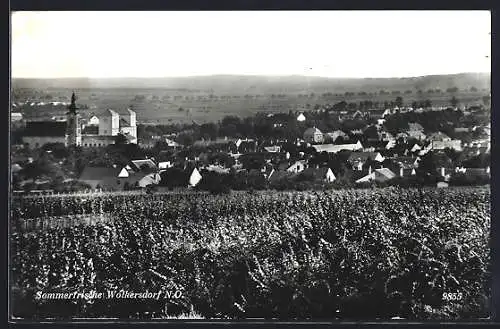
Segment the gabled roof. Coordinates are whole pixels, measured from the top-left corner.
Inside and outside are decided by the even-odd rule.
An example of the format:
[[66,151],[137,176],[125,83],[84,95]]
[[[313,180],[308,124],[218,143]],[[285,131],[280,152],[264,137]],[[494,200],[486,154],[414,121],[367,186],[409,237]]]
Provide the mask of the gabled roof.
[[375,180],[379,176],[383,177],[387,179],[391,179],[395,177],[397,175],[388,168],[379,168],[381,169],[376,169],[374,170],[375,174]]
[[134,169],[140,170],[143,166],[147,166],[150,169],[157,169],[157,167],[153,160],[149,159],[140,159],[138,160],[132,160],[131,162],[135,167]]
[[56,137],[64,137],[66,134],[66,122],[50,121],[40,121],[36,122],[26,122],[26,128],[24,134],[25,136]]
[[359,142],[355,144],[342,144],[338,145],[332,144],[326,144],[314,145],[312,146],[318,153],[325,152],[325,151],[329,153],[335,153],[339,152],[343,150],[356,150],[361,149],[364,147]]
[[300,174],[302,175],[312,177],[317,180],[324,179],[326,178],[328,171],[330,171],[332,170],[328,167],[326,167],[314,168],[311,167],[306,169]]
[[397,163],[405,169],[413,168],[418,159],[417,157],[400,156],[393,159],[393,161]]

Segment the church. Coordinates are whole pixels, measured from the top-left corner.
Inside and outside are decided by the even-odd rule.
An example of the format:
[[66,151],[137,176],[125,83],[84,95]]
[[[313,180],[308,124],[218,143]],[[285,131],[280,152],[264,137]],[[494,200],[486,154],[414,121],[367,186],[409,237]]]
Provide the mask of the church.
[[123,134],[127,139],[128,143],[132,143],[137,144],[137,130],[136,113],[128,108],[125,113],[118,113],[109,109],[98,115],[94,115],[88,120],[88,124],[84,124],[76,104],[76,97],[73,92],[71,99],[71,103],[68,108],[65,121],[37,121],[27,122],[25,131],[23,135],[23,142],[31,148],[36,148],[48,143],[62,143],[66,146],[97,147],[103,147],[115,143],[117,134]]

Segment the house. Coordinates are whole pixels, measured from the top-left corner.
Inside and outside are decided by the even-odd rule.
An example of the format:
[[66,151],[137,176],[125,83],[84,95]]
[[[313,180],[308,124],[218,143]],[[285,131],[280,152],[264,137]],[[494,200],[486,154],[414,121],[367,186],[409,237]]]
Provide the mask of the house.
[[364,143],[364,146],[363,151],[368,152],[374,152],[380,150],[388,150],[393,149],[396,145],[396,141],[393,140],[389,141],[380,141],[376,140],[378,141],[368,141]]
[[393,162],[399,165],[399,167],[406,169],[410,169],[417,168],[420,161],[420,157],[402,156],[400,156],[393,159]]
[[364,149],[363,148],[363,146],[359,140],[357,143],[353,144],[341,144],[337,145],[333,144],[329,144],[313,145],[312,147],[319,153],[325,152],[330,153],[337,153],[343,150],[355,151]]
[[158,165],[158,169],[165,169],[173,167],[173,163],[172,165],[171,161],[165,161],[163,162],[159,162]]
[[416,176],[416,169],[414,168],[406,168],[400,167],[398,171],[400,177]]
[[140,175],[129,172],[124,168],[114,167],[94,167],[86,166],[83,171],[79,178],[79,180],[91,186],[92,189],[96,189],[98,187],[105,189],[121,190],[128,185],[131,186],[135,185],[142,177]]
[[230,168],[224,168],[223,166],[217,165],[210,165],[205,168],[208,171],[217,172],[215,173],[223,174],[227,174],[230,172]]
[[427,139],[427,137],[422,131],[416,130],[409,130],[405,132],[408,134],[408,139],[415,139],[421,141]]
[[461,140],[453,140],[449,139],[451,140],[441,141],[439,140],[435,141],[431,141],[431,149],[434,150],[443,150],[447,148],[453,149],[456,151],[462,151]]
[[315,127],[311,127],[313,128],[308,128],[304,133],[303,137],[304,141],[308,143],[315,144],[322,143],[324,140],[323,134],[320,130]]
[[396,177],[396,174],[389,169],[388,168],[384,168],[376,169],[372,171],[370,167],[369,174],[355,181],[357,182],[354,182],[358,184],[360,183],[364,183],[373,181],[380,182],[384,182],[388,180],[392,179]]
[[449,141],[452,139],[445,134],[441,132],[436,132],[431,134],[427,137],[428,140],[433,141]]
[[150,170],[154,171],[158,169],[158,168],[155,162],[151,159],[141,159],[137,160],[132,160],[131,162],[132,166],[131,166],[133,170],[138,172],[144,169]]
[[326,182],[330,183],[336,180],[336,178],[334,174],[330,168],[326,167],[316,168],[310,168],[312,167],[305,169],[301,174],[301,176],[309,180],[316,181]]
[[279,153],[281,149],[281,147],[279,146],[268,146],[263,148],[265,149],[264,150],[271,153]]
[[297,121],[299,122],[303,122],[307,119],[306,118],[303,113],[300,113],[297,117]]
[[378,152],[355,152],[351,153],[347,161],[352,166],[354,170],[362,170],[364,165],[367,161],[371,159],[371,160],[379,162],[382,162],[386,159]]
[[194,187],[201,181],[202,177],[200,173],[197,168],[194,168],[189,177],[189,186]]
[[416,143],[411,147],[410,152],[414,153],[419,151],[423,149],[422,148],[419,144]]
[[293,173],[299,173],[305,170],[306,168],[306,161],[302,160],[298,160],[300,161],[297,161],[286,169],[286,171]]
[[465,168],[464,172],[466,175],[475,176],[489,176],[491,175],[490,168],[489,166],[485,168]]

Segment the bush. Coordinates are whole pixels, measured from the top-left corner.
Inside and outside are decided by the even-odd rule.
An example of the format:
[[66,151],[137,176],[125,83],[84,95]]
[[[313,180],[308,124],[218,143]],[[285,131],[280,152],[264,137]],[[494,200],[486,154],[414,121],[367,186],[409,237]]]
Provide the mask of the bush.
[[490,176],[486,174],[467,175],[462,173],[458,173],[453,175],[450,179],[449,184],[455,186],[468,186],[483,185],[490,184]]

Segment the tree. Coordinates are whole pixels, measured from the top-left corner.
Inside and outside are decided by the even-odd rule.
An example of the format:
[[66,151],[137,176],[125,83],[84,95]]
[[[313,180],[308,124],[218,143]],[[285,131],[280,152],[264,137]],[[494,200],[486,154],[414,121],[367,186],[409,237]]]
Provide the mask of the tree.
[[128,141],[126,136],[124,134],[120,133],[116,135],[115,140],[115,145],[123,145],[127,144]]
[[395,101],[396,106],[398,107],[402,107],[403,105],[403,98],[400,96],[398,96]]
[[459,101],[454,95],[450,101],[451,106],[453,107],[457,107],[457,106],[459,102]]
[[378,140],[379,135],[378,134],[378,130],[376,126],[372,125],[365,129],[363,133],[365,138],[368,140]]
[[471,92],[476,92],[479,90],[474,86],[473,85],[470,89]]
[[433,152],[429,152],[422,157],[418,167],[416,170],[417,175],[424,183],[428,183],[435,184],[438,179],[437,164],[437,160]]

